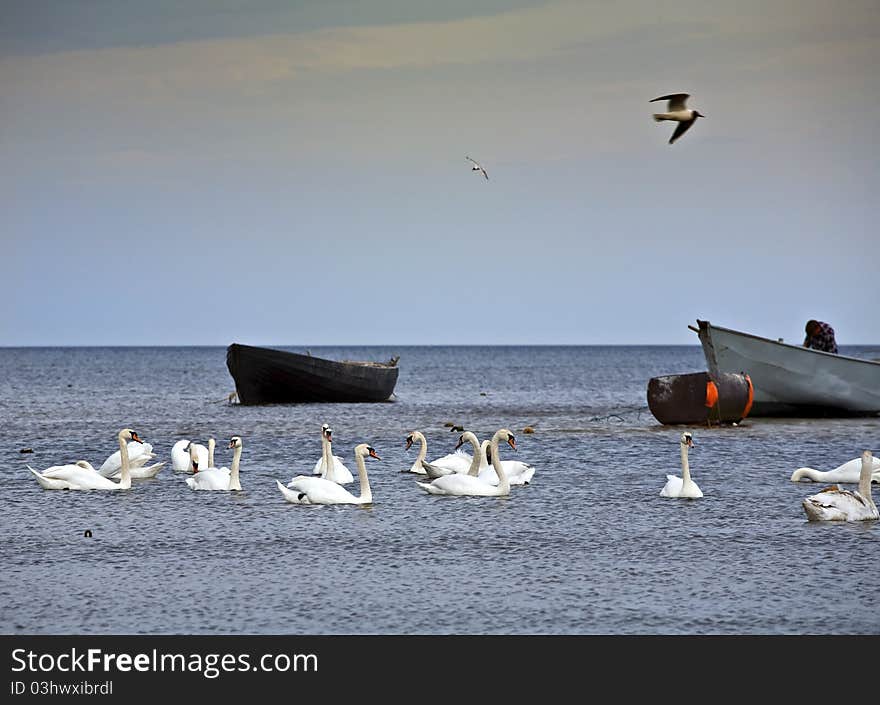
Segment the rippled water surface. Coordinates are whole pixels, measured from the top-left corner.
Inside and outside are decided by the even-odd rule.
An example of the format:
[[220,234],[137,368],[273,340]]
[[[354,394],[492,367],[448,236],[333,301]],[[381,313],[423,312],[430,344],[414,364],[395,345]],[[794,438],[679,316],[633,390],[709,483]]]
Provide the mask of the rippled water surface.
[[[312,348],[312,354],[333,358],[382,360],[400,354],[396,402],[380,404],[239,406],[224,403],[234,386],[226,369],[224,348],[0,349],[0,447],[3,526],[0,631],[7,633],[240,634],[877,634],[880,630],[880,528],[877,523],[819,524],[806,522],[800,500],[820,487],[787,479],[799,465],[828,470],[869,448],[880,452],[880,419],[749,419],[738,427],[692,428],[697,446],[690,454],[692,475],[705,493],[697,502],[659,498],[666,473],[680,473],[678,438],[683,428],[661,426],[648,411],[645,392],[651,376],[706,369],[699,346],[676,347],[484,347]],[[408,472],[418,449],[404,450],[406,433],[417,428],[427,435],[429,460],[451,451],[458,437],[447,421],[474,430],[482,440],[503,425],[517,434],[518,458],[537,467],[532,485],[513,488],[509,498],[445,498],[425,495]],[[44,492],[27,470],[85,458],[97,466],[117,447],[116,432],[124,426],[135,428],[167,465],[155,479],[135,481],[131,492]],[[352,449],[360,441],[372,444],[382,459],[367,461],[375,504],[368,507],[303,507],[284,502],[274,483],[311,470],[320,455],[320,424],[334,426],[333,450],[356,473]],[[242,493],[192,492],[170,466],[170,450],[175,440],[218,438],[217,465],[231,462],[226,442],[233,433],[243,437]],[[879,357],[877,350],[850,348],[841,353]]]

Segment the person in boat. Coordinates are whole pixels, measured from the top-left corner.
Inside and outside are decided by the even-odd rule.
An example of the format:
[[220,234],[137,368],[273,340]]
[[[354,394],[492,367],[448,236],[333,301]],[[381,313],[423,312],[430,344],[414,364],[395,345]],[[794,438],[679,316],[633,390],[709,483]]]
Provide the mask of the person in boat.
[[806,324],[805,329],[806,335],[803,346],[809,348],[836,354],[838,353],[838,349],[833,328],[827,323],[811,319]]

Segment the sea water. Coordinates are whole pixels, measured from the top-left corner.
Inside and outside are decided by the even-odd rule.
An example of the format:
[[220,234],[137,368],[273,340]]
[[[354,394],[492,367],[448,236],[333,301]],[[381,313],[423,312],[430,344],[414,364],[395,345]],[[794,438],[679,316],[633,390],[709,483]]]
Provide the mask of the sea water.
[[[803,465],[827,471],[869,449],[880,452],[880,419],[747,419],[737,426],[692,426],[691,473],[705,495],[697,501],[660,498],[667,473],[680,474],[679,436],[685,427],[662,426],[647,409],[646,390],[650,377],[706,369],[700,346],[516,347],[311,347],[313,356],[384,361],[399,354],[400,375],[392,403],[246,406],[226,403],[233,386],[222,347],[0,349],[0,487],[3,523],[0,632],[14,634],[872,634],[880,633],[880,527],[877,523],[808,523],[800,502],[822,485],[790,482],[791,471]],[[515,434],[518,452],[502,446],[502,457],[531,463],[536,469],[531,485],[513,487],[507,498],[434,497],[420,490],[410,468],[419,448],[404,449],[407,433],[420,429],[428,439],[428,461],[452,451],[460,435],[449,424],[472,430],[483,440],[504,426]],[[116,433],[133,427],[166,465],[155,479],[134,481],[130,492],[43,491],[28,470],[84,459],[96,466],[118,448]],[[382,460],[366,459],[374,503],[369,506],[298,506],[285,503],[274,482],[311,472],[321,453],[320,425],[333,426],[333,453],[342,457],[356,479],[347,489],[358,494],[354,445],[369,442]],[[191,491],[171,466],[170,449],[178,439],[217,440],[216,465],[231,464],[231,435],[242,436],[241,493]],[[876,348],[841,348],[843,354],[880,358]]]

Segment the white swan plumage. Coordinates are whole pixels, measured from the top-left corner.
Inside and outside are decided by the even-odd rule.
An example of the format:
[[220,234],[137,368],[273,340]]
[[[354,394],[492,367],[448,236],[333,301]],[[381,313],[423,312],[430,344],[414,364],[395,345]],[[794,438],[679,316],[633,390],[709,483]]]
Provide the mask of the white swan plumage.
[[[127,447],[129,458],[129,467],[131,471],[146,466],[148,462],[157,456],[152,450],[152,445],[148,443],[144,443],[136,441],[131,441],[127,443]],[[107,458],[96,471],[104,477],[118,477],[121,471],[121,453],[119,449],[110,454]],[[132,472],[132,478],[137,476]]]
[[[429,478],[434,479],[438,477],[455,473],[474,474],[471,470],[471,461],[473,457],[479,457],[479,467],[477,477],[493,485],[499,484],[498,476],[488,459],[491,454],[489,450],[491,441],[487,439],[479,443],[474,435],[472,439],[466,435],[470,432],[466,432],[459,437],[453,453],[431,463],[421,462]],[[511,486],[530,484],[536,469],[532,465],[517,460],[502,460],[501,464]],[[474,455],[469,455],[460,450],[461,446],[469,440],[474,448]],[[453,457],[457,456],[454,466],[443,467],[441,463]]]
[[[186,484],[193,490],[241,491],[240,476],[240,459],[242,451],[242,439],[238,436],[233,436],[230,440],[228,448],[233,449],[233,457],[231,467],[209,467],[200,471],[197,451],[191,444],[190,449],[191,460],[196,470],[192,476],[185,478]],[[214,440],[212,437],[209,441],[209,451],[213,451]],[[213,453],[208,457],[213,457]]]
[[861,467],[858,491],[852,491],[833,485],[805,498],[801,503],[809,521],[845,521],[850,522],[879,519],[880,515],[872,496],[872,482],[873,454],[866,449],[861,456]]
[[[457,473],[436,478],[429,482],[416,482],[418,486],[429,494],[451,496],[505,496],[510,494],[510,484],[500,460],[498,448],[500,441],[504,440],[516,451],[515,436],[507,429],[502,428],[495,432],[490,443],[490,449],[491,461],[499,480],[498,485],[493,485],[471,474]],[[479,466],[478,450],[475,450],[472,466]],[[471,435],[465,440],[477,439],[471,432],[464,432]]]
[[360,487],[360,493],[357,497],[337,483],[322,477],[297,476],[286,486],[276,479],[276,483],[285,500],[294,504],[336,504],[359,505],[372,503],[372,495],[364,459],[368,455],[373,458],[380,459],[375,450],[368,444],[363,443],[356,446],[354,450],[357,465]]
[[[127,444],[131,479],[147,479],[155,477],[167,463],[163,461],[147,465],[150,460],[156,457],[151,444],[131,441]],[[97,472],[103,476],[113,479],[121,479],[121,452],[117,450],[107,458]]]
[[680,438],[682,477],[666,474],[667,482],[660,493],[660,497],[696,499],[704,495],[695,482],[691,479],[688,458],[688,449],[694,446],[691,432],[683,432]]
[[329,424],[324,423],[321,428],[322,455],[316,463],[312,474],[342,484],[349,484],[355,479],[349,469],[345,466],[342,458],[332,454],[332,429]]
[[[501,460],[501,464],[511,486],[530,484],[536,469],[530,464],[517,460]],[[491,454],[489,440],[484,440],[479,446],[480,466],[477,477],[493,485],[498,485],[499,480],[493,465],[488,461]],[[457,448],[466,440],[463,435],[459,440]]]
[[77,463],[50,467],[41,474],[28,465],[29,471],[34,475],[42,488],[49,490],[126,490],[131,488],[131,478],[127,447],[127,440],[141,441],[137,433],[131,429],[121,429],[117,436],[120,448],[121,470],[121,479],[119,483],[101,475],[87,461],[78,461]]
[[[798,468],[791,475],[790,480],[796,482],[804,480],[818,482],[841,483],[859,483],[863,458],[859,457],[848,461],[829,471],[822,471],[807,467]],[[880,458],[872,457],[872,482],[880,482]]]
[[[188,439],[177,440],[173,446],[171,451],[172,461],[172,467],[174,472],[187,473],[192,473],[193,469],[189,452],[189,446],[192,442]],[[201,444],[197,443],[192,443],[195,446],[200,465],[204,468],[207,468],[209,464],[209,457],[208,448]]]
[[412,432],[407,436],[405,450],[409,450],[415,441],[419,441],[420,446],[417,458],[409,469],[405,471],[434,478],[458,472],[467,473],[471,464],[472,456],[458,450],[429,462],[426,461],[427,451],[427,440],[423,433],[417,430]]

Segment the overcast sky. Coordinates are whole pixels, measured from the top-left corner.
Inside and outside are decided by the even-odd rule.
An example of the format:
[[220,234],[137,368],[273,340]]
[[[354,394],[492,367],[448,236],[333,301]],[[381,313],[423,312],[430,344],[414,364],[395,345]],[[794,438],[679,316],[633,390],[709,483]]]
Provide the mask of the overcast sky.
[[[687,326],[699,319],[769,337],[800,341],[808,317],[831,322],[842,345],[880,343],[880,126],[880,4],[873,0],[626,0],[620,1],[232,0],[25,0],[0,4],[0,181],[3,251],[0,261],[1,345],[101,345],[588,344],[697,344]],[[690,105],[707,115],[671,147],[672,123],[654,123],[655,96],[690,92]],[[466,154],[482,162],[491,179],[471,172]]]

